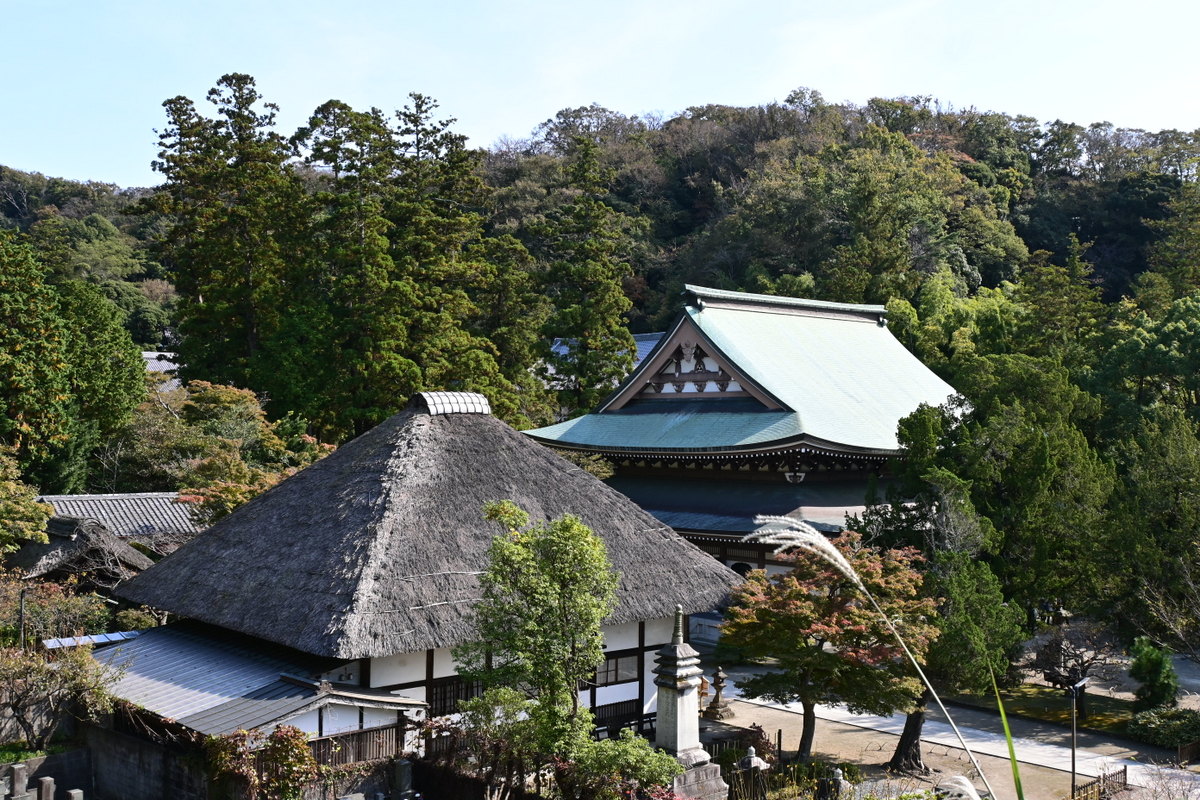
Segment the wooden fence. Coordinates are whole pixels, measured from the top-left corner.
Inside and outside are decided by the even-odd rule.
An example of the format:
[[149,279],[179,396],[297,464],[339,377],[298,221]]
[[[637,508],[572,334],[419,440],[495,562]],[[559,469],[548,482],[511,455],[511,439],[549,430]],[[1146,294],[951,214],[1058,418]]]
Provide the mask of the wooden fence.
[[1101,800],[1127,788],[1127,766],[1103,774],[1083,784],[1077,784],[1075,791],[1069,796],[1068,800]]
[[322,737],[310,740],[309,745],[318,764],[328,766],[340,766],[388,758],[403,751],[405,726],[401,724],[394,724]]
[[1177,763],[1185,766],[1200,758],[1200,741],[1180,745],[1177,750]]

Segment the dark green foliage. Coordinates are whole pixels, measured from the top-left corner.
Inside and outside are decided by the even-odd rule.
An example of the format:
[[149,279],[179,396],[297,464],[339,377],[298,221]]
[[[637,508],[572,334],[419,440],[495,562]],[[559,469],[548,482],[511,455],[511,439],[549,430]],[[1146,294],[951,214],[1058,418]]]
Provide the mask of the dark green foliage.
[[1193,709],[1171,708],[1157,708],[1135,714],[1128,726],[1127,731],[1130,736],[1155,746],[1173,748],[1200,741],[1200,712]]
[[1109,554],[1107,559],[1109,579],[1103,587],[1106,602],[1121,610],[1119,617],[1136,630],[1149,631],[1178,647],[1186,647],[1171,631],[1182,618],[1164,612],[1167,607],[1185,604],[1193,585],[1190,565],[1194,563],[1200,535],[1200,444],[1196,424],[1179,409],[1161,405],[1143,416],[1133,434],[1123,438],[1115,448],[1124,490],[1114,498],[1111,526],[1102,533],[1100,552]]
[[964,553],[943,552],[937,555],[928,576],[930,594],[941,599],[937,621],[940,634],[930,647],[926,660],[927,673],[943,682],[953,691],[984,694],[991,686],[992,676],[1004,676],[1025,638],[1024,613],[1017,605],[1006,603],[1000,583],[987,565]]
[[484,238],[484,186],[477,174],[479,155],[434,115],[436,103],[416,93],[391,121],[377,109],[361,113],[335,100],[322,105],[289,141],[274,131],[274,105],[263,103],[250,76],[228,74],[208,96],[218,112],[214,120],[201,115],[185,97],[166,102],[171,125],[161,138],[161,160],[155,164],[167,179],[164,190],[143,208],[172,216],[162,251],[180,292],[179,349],[185,376],[247,387],[265,396],[272,416],[293,412],[309,419],[322,437],[340,440],[361,433],[397,411],[418,391],[442,389],[483,392],[501,417],[524,425],[549,419],[544,389],[529,377],[536,351],[528,333],[515,330],[514,319],[533,330],[543,314],[527,257],[518,243]]
[[173,221],[164,243],[163,256],[180,293],[179,324],[182,377],[207,379],[263,391],[273,390],[274,354],[263,346],[276,334],[284,307],[281,286],[285,274],[298,260],[298,245],[307,207],[299,179],[286,167],[292,153],[285,139],[272,131],[276,107],[262,101],[251,77],[235,73],[223,77],[207,96],[218,114],[214,120],[201,115],[185,96],[167,100],[168,127],[160,134],[161,151],[154,167],[164,174],[165,185],[145,206],[148,211],[170,215]]
[[1091,535],[1101,530],[1114,478],[1112,466],[1091,447],[1083,429],[1090,425],[1100,407],[1096,399],[1070,382],[1066,370],[1051,361],[1023,356],[998,355],[966,361],[955,380],[966,400],[955,410],[922,409],[900,423],[900,438],[909,455],[906,470],[918,479],[940,468],[969,488],[971,505],[1000,534],[996,550],[990,561],[1008,597],[1026,605],[1049,596],[1071,600],[1092,596],[1097,578]]
[[16,462],[8,448],[0,448],[0,555],[17,549],[26,541],[46,541],[45,526],[52,513],[51,507],[47,504],[37,502],[37,490],[21,481]]
[[30,470],[31,477],[47,491],[66,493],[82,491],[88,483],[92,452],[124,425],[145,396],[145,367],[141,354],[122,325],[120,312],[96,287],[76,281],[68,281],[54,287],[59,299],[59,311],[64,327],[69,426],[67,440],[52,448],[47,457],[35,461]]
[[628,259],[635,222],[610,208],[603,200],[605,176],[597,158],[597,147],[590,139],[578,138],[565,179],[574,199],[548,214],[544,222],[531,227],[534,255],[544,268],[543,289],[554,307],[542,330],[547,341],[561,339],[561,346],[543,351],[547,380],[557,391],[558,405],[572,416],[594,408],[631,369],[635,344],[623,318],[632,306],[623,289],[623,281],[631,275]]
[[12,234],[0,231],[0,413],[0,443],[15,448],[18,460],[24,468],[36,459],[47,458],[53,448],[67,439],[70,420],[67,404],[70,398],[65,349],[66,333],[53,290],[43,282],[43,270],[36,262],[29,248],[18,243]]
[[1134,707],[1136,711],[1143,711],[1164,706],[1174,706],[1177,702],[1176,696],[1179,688],[1178,679],[1171,658],[1170,651],[1156,646],[1148,637],[1137,637],[1130,651],[1133,657],[1129,670],[1130,677],[1139,682]]

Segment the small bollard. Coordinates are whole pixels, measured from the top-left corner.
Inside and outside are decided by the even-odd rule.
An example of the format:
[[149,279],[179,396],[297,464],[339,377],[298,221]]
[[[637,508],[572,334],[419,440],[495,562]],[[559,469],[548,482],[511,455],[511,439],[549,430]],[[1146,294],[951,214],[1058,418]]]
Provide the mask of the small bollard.
[[39,779],[39,783],[37,795],[38,800],[54,800],[55,796],[55,780],[51,777],[44,777]]
[[28,781],[27,776],[27,765],[23,764],[15,764],[11,766],[11,793],[15,797],[25,794],[27,790]]

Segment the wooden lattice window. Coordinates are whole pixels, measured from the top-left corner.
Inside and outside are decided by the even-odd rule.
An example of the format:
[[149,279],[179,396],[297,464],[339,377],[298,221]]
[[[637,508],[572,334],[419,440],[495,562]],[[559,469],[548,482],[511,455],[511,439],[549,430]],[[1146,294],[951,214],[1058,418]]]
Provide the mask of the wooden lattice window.
[[638,679],[638,654],[630,655],[611,655],[607,657],[605,662],[597,668],[595,686],[604,686],[635,681]]
[[426,698],[429,705],[429,717],[443,716],[457,712],[459,702],[481,695],[483,689],[480,681],[468,682],[457,676],[447,678],[437,679],[429,684]]

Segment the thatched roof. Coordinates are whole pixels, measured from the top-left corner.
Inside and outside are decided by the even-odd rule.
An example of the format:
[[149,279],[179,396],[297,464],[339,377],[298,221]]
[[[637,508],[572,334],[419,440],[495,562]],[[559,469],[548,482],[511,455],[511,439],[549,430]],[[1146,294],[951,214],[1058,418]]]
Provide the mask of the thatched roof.
[[151,560],[115,536],[100,522],[94,519],[60,516],[54,516],[47,523],[47,542],[27,542],[7,559],[9,564],[22,570],[26,577],[62,578],[76,576],[84,587],[108,589],[151,566]]
[[428,408],[447,408],[439,398],[418,396],[410,407],[222,519],[205,533],[120,588],[128,599],[323,656],[361,658],[456,645],[471,639],[470,608],[479,595],[476,575],[486,566],[486,549],[501,527],[482,518],[486,502],[512,499],[538,522],[573,512],[603,539],[620,580],[618,606],[608,622],[621,623],[670,616],[677,603],[689,612],[711,609],[740,578],[595,478],[485,413],[430,413]]

